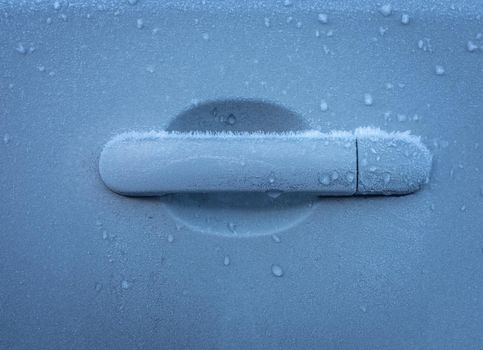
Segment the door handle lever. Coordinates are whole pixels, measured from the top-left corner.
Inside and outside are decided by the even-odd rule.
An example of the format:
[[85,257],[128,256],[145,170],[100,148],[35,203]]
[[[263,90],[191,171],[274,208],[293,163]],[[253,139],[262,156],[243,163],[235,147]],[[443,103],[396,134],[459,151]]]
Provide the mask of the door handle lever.
[[423,184],[429,181],[432,159],[431,154],[418,137],[405,132],[390,133],[374,128],[358,128],[354,132],[336,131],[325,133],[314,131],[279,133],[185,133],[160,131],[142,132],[128,132],[116,136],[106,144],[100,156],[99,169],[101,177],[108,188],[117,193],[130,196],[156,196],[169,193],[204,192],[303,192],[326,196],[372,195],[406,194],[419,190]]

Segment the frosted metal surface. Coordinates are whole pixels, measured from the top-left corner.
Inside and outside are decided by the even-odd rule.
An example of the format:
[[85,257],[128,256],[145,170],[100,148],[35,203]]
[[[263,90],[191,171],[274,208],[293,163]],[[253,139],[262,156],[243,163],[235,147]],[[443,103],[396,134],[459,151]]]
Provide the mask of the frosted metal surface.
[[[483,29],[481,1],[408,0],[380,1],[142,1],[0,1],[0,309],[0,349],[466,349],[483,349],[483,214],[483,112]],[[408,196],[323,198],[282,196],[245,197],[172,195],[161,198],[125,198],[106,189],[98,173],[98,162],[103,146],[114,136],[127,131],[166,130],[183,110],[208,100],[220,100],[229,98],[247,98],[271,101],[296,113],[289,130],[351,130],[365,125],[420,135],[434,156],[431,180],[424,189]],[[176,124],[178,130],[217,125],[225,131],[248,131],[258,125],[284,132],[282,120],[266,114],[255,120],[239,115],[234,123],[208,115],[204,120],[192,115]]]

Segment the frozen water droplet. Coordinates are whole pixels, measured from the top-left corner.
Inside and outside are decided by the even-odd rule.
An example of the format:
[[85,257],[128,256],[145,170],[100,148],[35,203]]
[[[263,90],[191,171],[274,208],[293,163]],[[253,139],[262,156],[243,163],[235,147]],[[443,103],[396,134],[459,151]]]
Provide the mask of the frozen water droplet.
[[281,266],[276,264],[273,264],[271,268],[272,274],[276,277],[282,277],[283,275],[283,270]]
[[203,33],[202,36],[203,40],[207,41],[208,39],[209,41],[209,34],[207,33]]
[[373,98],[371,94],[367,93],[365,93],[364,96],[364,104],[367,106],[371,106],[373,103]]
[[400,122],[405,122],[407,119],[406,115],[402,114],[398,114],[397,116],[397,120]]
[[103,230],[102,232],[102,236],[103,240],[107,240],[108,239],[108,235],[106,230]]
[[267,195],[272,198],[275,199],[276,199],[284,192],[280,191],[272,190],[274,191],[267,191]]
[[323,185],[328,186],[326,185],[330,185],[331,179],[329,175],[327,174],[323,174],[319,176],[319,182]]
[[331,175],[332,182],[333,181],[334,181],[338,179],[339,178],[339,174],[338,172],[334,170]]
[[139,18],[136,21],[136,27],[139,29],[143,29],[144,25],[144,23],[143,19]]
[[381,6],[380,5],[379,11],[382,15],[386,17],[391,15],[392,13],[392,8],[391,4],[385,4]]
[[237,233],[236,230],[236,224],[235,224],[231,222],[230,221],[227,225],[228,228],[231,233],[235,234]]
[[466,46],[468,51],[471,52],[477,51],[478,47],[474,42],[470,41],[468,41]]
[[153,65],[149,65],[146,67],[146,71],[150,73],[154,73],[155,71],[155,69]]
[[275,178],[272,176],[270,176],[269,179],[268,178],[270,184],[273,184],[275,182]]
[[466,205],[462,205],[460,209],[462,211],[466,211]]
[[17,52],[23,55],[26,55],[28,51],[23,44],[24,43],[18,43],[15,49]]
[[50,17],[49,16],[46,20],[46,22],[48,25],[52,24],[52,18]]
[[128,0],[128,3],[131,5],[136,5],[138,1],[139,0]]
[[328,37],[332,37],[334,33],[334,31],[333,30],[329,30],[326,32],[326,36]]
[[59,1],[55,1],[53,5],[53,6],[55,10],[59,10],[61,7],[61,5]]
[[59,18],[60,17],[65,23],[67,20],[67,15],[63,14],[60,14]]
[[97,282],[95,285],[95,290],[98,294],[99,293],[102,291],[103,288],[103,285],[101,283]]
[[324,13],[319,13],[318,16],[318,21],[323,24],[327,24],[328,22],[328,15]]
[[9,134],[4,134],[3,139],[4,144],[7,145],[10,141],[11,138]]
[[346,175],[346,180],[350,183],[352,183],[354,181],[355,177],[353,173],[352,172],[348,172]]
[[388,29],[387,27],[380,26],[379,28],[379,32],[381,36],[384,36]]
[[375,172],[377,169],[377,167],[375,166],[370,166],[369,169],[370,172]]
[[173,243],[174,241],[174,235],[172,234],[168,234],[167,236],[167,240],[169,243]]
[[39,72],[44,72],[45,71],[45,67],[41,65],[40,64],[37,68]]
[[315,35],[318,39],[320,36],[320,31],[318,30],[315,31]]
[[267,17],[265,17],[264,20],[264,24],[266,28],[269,28],[271,25],[270,19]]
[[276,234],[272,234],[271,239],[272,237],[273,242],[278,243],[282,242],[281,241],[281,238]]
[[445,70],[444,67],[440,65],[436,65],[435,68],[435,73],[438,75],[443,75],[445,74]]
[[401,17],[401,23],[405,25],[409,24],[410,20],[410,18],[408,14],[403,13]]
[[230,114],[226,119],[226,123],[230,125],[234,125],[235,124],[237,120],[234,114]]
[[483,184],[481,185],[480,186],[480,195],[483,196]]
[[326,112],[328,109],[328,105],[326,101],[325,100],[321,100],[320,105],[320,107],[321,111]]
[[126,280],[123,280],[121,283],[121,288],[125,290],[129,289],[131,287],[131,283]]
[[391,178],[391,174],[389,173],[384,173],[383,176],[383,180],[385,184],[388,184],[390,182]]
[[226,266],[230,265],[230,257],[227,255],[224,256],[224,260],[223,262],[224,266]]
[[284,6],[286,6],[287,7],[292,5],[292,1],[290,0],[284,0]]
[[298,28],[301,28],[302,26],[302,22],[300,21],[299,20],[296,24],[297,29]]
[[360,308],[361,311],[365,313],[367,312],[367,307],[365,305],[361,305]]

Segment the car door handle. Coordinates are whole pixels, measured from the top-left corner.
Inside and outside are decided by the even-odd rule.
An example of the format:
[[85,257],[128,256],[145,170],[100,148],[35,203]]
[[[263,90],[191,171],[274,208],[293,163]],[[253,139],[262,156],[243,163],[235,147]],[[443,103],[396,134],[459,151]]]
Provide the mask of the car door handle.
[[123,133],[112,138],[105,146],[100,156],[99,167],[101,178],[108,188],[119,194],[130,196],[157,196],[169,193],[204,192],[268,192],[272,191],[313,193],[322,196],[374,195],[405,194],[419,190],[423,184],[429,181],[432,159],[431,154],[417,136],[399,132],[390,133],[374,128],[358,128],[355,132],[335,131],[324,133],[313,131],[289,133],[182,133],[161,131]]

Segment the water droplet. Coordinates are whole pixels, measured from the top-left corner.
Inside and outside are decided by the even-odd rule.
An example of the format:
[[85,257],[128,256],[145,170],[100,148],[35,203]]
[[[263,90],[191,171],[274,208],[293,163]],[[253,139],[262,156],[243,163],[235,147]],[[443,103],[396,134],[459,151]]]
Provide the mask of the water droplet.
[[403,13],[401,17],[401,23],[405,25],[409,24],[410,20],[410,18],[408,14]]
[[150,73],[154,73],[155,71],[155,69],[153,65],[149,65],[146,67],[146,71]]
[[207,41],[208,39],[209,41],[209,34],[207,33],[203,33],[202,36],[203,40]]
[[271,268],[272,274],[276,277],[282,277],[284,273],[283,274],[283,270],[281,266],[276,264],[273,264]]
[[136,5],[138,1],[139,0],[128,0],[128,3],[131,5]]
[[286,6],[287,7],[292,5],[292,1],[290,0],[284,0],[284,6]]
[[326,174],[321,174],[323,175],[319,176],[319,181],[321,184],[326,186],[330,184],[331,180],[330,176]]
[[167,240],[169,243],[173,243],[174,241],[174,235],[172,234],[168,234],[167,236]]
[[339,177],[339,176],[338,172],[334,170],[331,175],[332,182],[333,181],[334,181],[338,179]]
[[231,222],[230,221],[227,225],[228,228],[231,233],[235,234],[237,233],[236,230],[236,224],[235,224]]
[[438,75],[443,75],[445,74],[445,70],[444,67],[440,65],[436,65],[435,68],[435,73]]
[[352,183],[354,181],[355,177],[355,176],[352,172],[348,172],[346,175],[346,180],[350,183]]
[[144,27],[144,23],[143,19],[139,18],[136,21],[136,26],[138,29],[142,29]]
[[328,105],[326,101],[322,99],[320,103],[320,107],[321,111],[326,112],[328,109]]
[[52,18],[48,17],[46,20],[46,22],[48,25],[52,24]]
[[373,98],[371,94],[367,93],[365,93],[364,96],[364,104],[367,106],[371,106],[373,103]]
[[121,288],[125,290],[129,289],[131,287],[131,283],[126,280],[123,280],[121,283]]
[[383,176],[383,180],[385,184],[388,184],[390,182],[391,178],[391,174],[389,173],[384,173]]
[[301,28],[302,26],[302,22],[300,21],[299,20],[296,24],[297,29],[298,28]]
[[361,305],[360,308],[361,311],[365,313],[367,312],[367,307],[365,305]]
[[480,195],[483,196],[483,184],[481,185],[480,186]]
[[318,21],[323,24],[327,24],[328,22],[328,15],[324,13],[319,13],[318,16]]
[[11,138],[9,134],[4,134],[3,139],[4,144],[7,145],[10,141]]
[[59,1],[55,1],[53,5],[53,6],[55,10],[59,10],[61,7],[61,5]]
[[466,46],[468,51],[471,52],[477,51],[478,47],[474,42],[470,41],[468,41]]
[[226,266],[230,265],[230,257],[227,255],[224,256],[224,260],[223,262],[224,266]]
[[271,239],[272,237],[272,241],[276,243],[280,243],[281,242],[281,238],[276,234],[272,234]]
[[15,49],[17,52],[23,55],[26,55],[28,51],[23,44],[24,43],[18,43]]
[[269,28],[271,25],[270,19],[267,17],[265,17],[264,20],[264,24],[266,28]]
[[384,36],[388,29],[387,27],[380,26],[379,28],[379,32],[381,36]]
[[98,294],[99,293],[102,291],[103,288],[103,285],[101,283],[97,282],[95,285],[95,290]]
[[67,20],[67,15],[63,14],[60,14],[59,18],[60,17],[65,23]]
[[397,116],[397,120],[400,122],[405,122],[407,119],[406,115],[402,114],[398,114]]
[[393,89],[394,87],[395,86],[391,83],[385,83],[385,88],[389,90],[389,89]]
[[103,230],[102,232],[102,236],[103,240],[107,240],[108,239],[108,235],[106,230]]
[[45,67],[41,65],[37,66],[38,71],[40,72],[44,72],[45,71]]
[[230,114],[226,119],[226,123],[230,125],[234,125],[235,124],[237,120],[234,114]]
[[375,166],[370,166],[369,169],[370,172],[375,172],[377,169],[377,167]]
[[267,195],[271,198],[276,199],[284,192],[280,191],[272,190],[274,191],[267,191]]
[[392,13],[392,8],[391,4],[385,4],[381,6],[380,5],[379,11],[382,15],[386,17],[391,15]]
[[466,205],[462,205],[460,209],[462,211],[466,211]]

